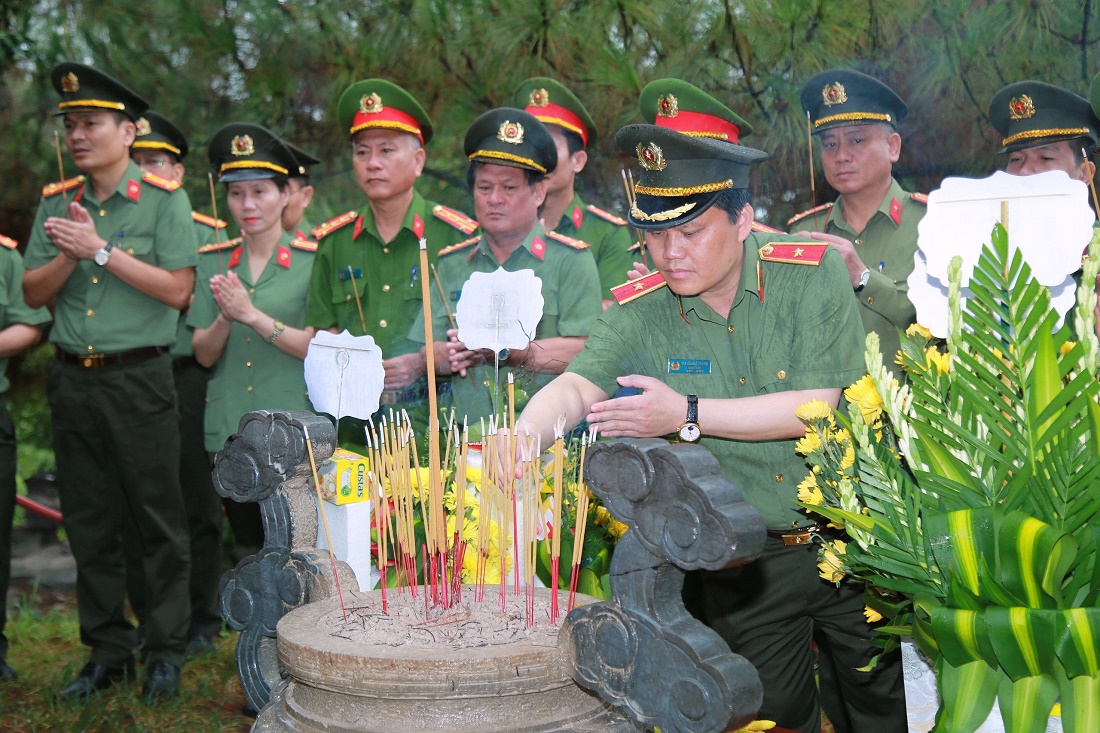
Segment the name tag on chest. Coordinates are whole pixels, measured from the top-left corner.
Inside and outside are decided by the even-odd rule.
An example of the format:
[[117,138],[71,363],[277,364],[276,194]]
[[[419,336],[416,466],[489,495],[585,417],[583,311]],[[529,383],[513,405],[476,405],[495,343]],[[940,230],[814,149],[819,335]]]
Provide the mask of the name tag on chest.
[[343,281],[349,281],[353,276],[356,281],[362,279],[362,270],[359,268],[353,268],[350,270],[346,268],[342,270],[337,270],[338,280]]
[[680,358],[680,359],[668,359],[668,374],[698,374],[703,375],[711,373],[711,361],[708,359],[692,359]]

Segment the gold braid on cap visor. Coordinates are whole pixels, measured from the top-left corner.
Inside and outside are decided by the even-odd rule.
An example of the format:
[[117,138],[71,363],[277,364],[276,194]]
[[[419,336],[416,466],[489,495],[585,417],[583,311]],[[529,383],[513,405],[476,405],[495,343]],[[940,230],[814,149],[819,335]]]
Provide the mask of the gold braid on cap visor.
[[487,158],[504,160],[520,164],[543,174],[547,172],[546,168],[542,166],[530,159],[503,152],[488,150],[478,150],[467,157],[472,161],[478,158]]
[[824,124],[839,121],[872,121],[891,122],[891,116],[887,114],[864,112],[852,112],[850,113],[844,113],[823,117],[814,122],[814,127],[817,128]]
[[153,141],[137,141],[131,145],[131,148],[140,149],[161,149],[169,151],[178,156],[181,152],[180,149],[165,142]]
[[718,182],[689,187],[679,187],[667,188],[636,185],[634,191],[638,194],[671,197],[682,197],[719,191],[734,188],[732,179]]
[[73,108],[101,108],[121,111],[127,109],[123,103],[91,99],[82,99],[78,100],[65,101],[58,104],[58,109],[63,110]]
[[1024,131],[1010,136],[1006,138],[1002,141],[1002,146],[1007,146],[1019,140],[1058,136],[1087,136],[1092,132],[1089,128],[1082,127],[1080,128],[1058,128],[1040,129]]
[[576,134],[582,138],[582,141],[585,137],[585,133],[581,128],[566,121],[558,117],[553,117],[545,115],[540,116],[536,114],[536,117],[540,122],[557,125]]
[[678,217],[690,211],[697,205],[696,202],[692,202],[670,210],[648,214],[637,207],[636,203],[632,205],[630,212],[631,216],[640,221],[667,221]]
[[234,161],[223,164],[219,170],[219,176],[228,170],[237,169],[265,169],[274,171],[282,175],[288,175],[288,169],[282,167],[265,161],[257,160],[244,160],[242,161]]
[[361,130],[371,128],[378,128],[391,129],[406,132],[414,135],[418,137],[422,136],[420,129],[414,126],[395,121],[383,120],[373,120],[351,127],[349,135],[354,135]]

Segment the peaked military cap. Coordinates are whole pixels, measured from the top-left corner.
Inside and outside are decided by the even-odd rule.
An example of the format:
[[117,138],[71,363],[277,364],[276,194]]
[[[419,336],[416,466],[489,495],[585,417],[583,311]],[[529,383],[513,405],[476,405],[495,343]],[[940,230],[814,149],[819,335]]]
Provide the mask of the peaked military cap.
[[137,131],[135,141],[132,145],[132,149],[145,149],[164,150],[175,155],[177,159],[182,160],[189,153],[189,147],[186,139],[182,132],[167,118],[154,111],[148,111],[136,121]]
[[224,126],[215,133],[209,144],[208,155],[220,182],[229,182],[273,178],[280,175],[289,176],[291,170],[297,170],[297,161],[290,149],[275,135],[264,127],[252,123],[234,122]]
[[319,165],[321,161],[288,141],[282,140],[283,144],[290,150],[295,160],[296,166],[291,169],[290,176],[295,177],[299,176],[304,177],[310,175],[309,168],[314,165]]
[[809,114],[815,134],[834,127],[880,123],[886,123],[895,127],[907,116],[908,108],[904,101],[889,87],[876,79],[860,72],[844,69],[835,69],[822,72],[811,77],[802,88],[800,98],[803,111]]
[[418,102],[401,87],[384,79],[371,78],[356,82],[343,92],[338,102],[338,117],[340,126],[352,136],[364,129],[391,129],[413,134],[426,146],[434,134],[431,120]]
[[555,79],[547,77],[534,77],[523,82],[516,91],[514,97],[516,107],[520,107],[546,125],[555,125],[578,135],[586,148],[594,144],[598,136],[595,124],[587,109],[569,89]]
[[726,106],[710,95],[688,82],[671,78],[654,80],[643,88],[640,98],[640,112],[647,123],[675,130],[691,136],[712,138],[738,144],[741,137],[751,134],[752,126]]
[[1089,102],[1081,96],[1057,86],[1032,80],[1009,84],[996,93],[990,103],[988,114],[993,127],[1003,137],[999,154],[1064,140],[1086,136],[1095,146],[1100,123]]
[[51,80],[55,89],[62,97],[55,115],[61,115],[75,111],[119,111],[135,122],[145,113],[149,106],[147,102],[130,89],[107,74],[84,64],[64,62],[54,67],[51,73]]
[[543,124],[532,115],[520,109],[504,107],[490,110],[477,118],[468,128],[464,143],[464,151],[470,161],[521,168],[545,174],[557,167],[557,151],[555,142]]
[[665,229],[689,222],[704,212],[715,202],[722,191],[747,188],[751,165],[767,160],[767,154],[759,150],[704,137],[692,137],[670,129],[651,125],[636,124],[622,128],[616,135],[617,147],[624,153],[636,156],[642,171],[635,189],[636,199],[628,214],[630,224],[640,229]]

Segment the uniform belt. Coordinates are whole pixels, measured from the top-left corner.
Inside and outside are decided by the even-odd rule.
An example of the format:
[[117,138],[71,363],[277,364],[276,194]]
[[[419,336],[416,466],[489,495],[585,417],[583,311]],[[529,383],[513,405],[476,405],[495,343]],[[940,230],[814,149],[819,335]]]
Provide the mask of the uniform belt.
[[394,405],[423,400],[427,398],[427,385],[426,380],[422,380],[402,389],[387,389],[382,392],[380,398],[380,403],[386,405]]
[[54,356],[63,363],[91,369],[113,366],[129,365],[145,361],[168,353],[168,347],[160,346],[150,346],[125,351],[106,354],[99,354],[93,353],[76,355],[57,348]]
[[809,544],[815,534],[833,534],[835,530],[824,523],[816,524],[782,531],[776,530],[767,530],[766,533],[768,537],[781,540],[785,546],[792,546]]

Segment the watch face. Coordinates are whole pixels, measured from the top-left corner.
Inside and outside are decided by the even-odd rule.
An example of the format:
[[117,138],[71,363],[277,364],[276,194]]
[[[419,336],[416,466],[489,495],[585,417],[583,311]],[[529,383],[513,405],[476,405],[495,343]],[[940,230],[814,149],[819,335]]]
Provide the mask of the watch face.
[[93,260],[96,265],[102,266],[106,264],[109,259],[110,253],[107,249],[102,249],[94,253]]
[[698,441],[701,437],[701,431],[698,425],[694,423],[686,423],[680,427],[679,434],[682,441],[694,443]]

